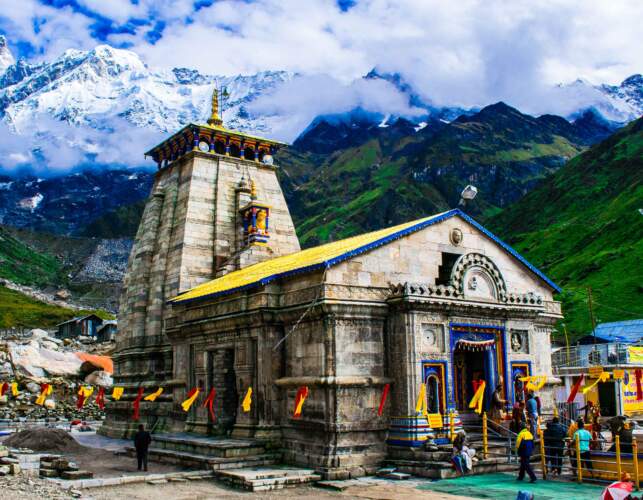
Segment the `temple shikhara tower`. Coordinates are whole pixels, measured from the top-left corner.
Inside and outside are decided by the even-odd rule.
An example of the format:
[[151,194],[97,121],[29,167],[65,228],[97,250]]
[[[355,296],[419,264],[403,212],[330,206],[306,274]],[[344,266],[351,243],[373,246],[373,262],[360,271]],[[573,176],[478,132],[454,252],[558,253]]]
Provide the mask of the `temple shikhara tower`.
[[[141,422],[156,434],[183,432],[255,440],[279,449],[283,462],[316,468],[324,477],[349,477],[371,473],[388,458],[402,458],[428,441],[445,439],[451,419],[458,425],[474,416],[468,406],[481,379],[486,383],[482,407],[489,408],[492,392],[498,387],[508,409],[525,396],[525,377],[533,377],[545,409],[553,406],[550,337],[555,322],[561,318],[560,304],[552,298],[558,287],[514,250],[458,209],[434,215],[418,214],[417,220],[302,251],[276,173],[273,155],[284,144],[226,129],[219,116],[216,91],[208,124],[190,124],[147,153],[159,167],[132,250],[120,309],[114,384],[125,387],[125,397],[108,405],[108,416],[101,432],[114,436],[126,436]],[[140,402],[140,422],[132,422],[132,402],[141,386],[146,394],[161,387],[165,390],[155,402]],[[303,386],[309,391],[299,418],[293,415],[296,395]],[[200,388],[198,403],[185,412],[180,405],[192,389]],[[214,420],[201,402],[215,388]],[[381,416],[377,414],[385,386],[391,388]],[[253,400],[247,412],[240,404],[251,387]],[[417,411],[418,399],[423,392],[425,410]]]

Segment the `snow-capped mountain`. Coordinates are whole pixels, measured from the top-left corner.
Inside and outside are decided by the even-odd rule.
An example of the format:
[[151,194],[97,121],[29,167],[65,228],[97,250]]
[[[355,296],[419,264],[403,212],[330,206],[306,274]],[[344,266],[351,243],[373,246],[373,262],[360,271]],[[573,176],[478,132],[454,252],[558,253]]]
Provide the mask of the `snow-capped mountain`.
[[7,45],[6,38],[2,35],[0,35],[0,76],[4,73],[7,68],[15,63],[15,60],[12,53]]
[[593,85],[584,79],[578,79],[570,84],[557,86],[562,99],[568,101],[574,110],[567,116],[572,119],[588,109],[594,109],[605,119],[613,122],[624,123],[634,120],[643,115],[643,75],[635,74],[626,79],[619,85]]
[[[556,86],[553,90],[551,97],[557,102],[557,108],[555,114],[563,115],[572,122],[589,110],[597,112],[599,116],[610,122],[621,124],[631,121],[643,115],[643,75],[637,74],[627,78],[619,85],[593,85],[586,80],[578,79],[570,84]],[[368,79],[379,79],[386,80],[407,96],[411,105],[427,110],[430,117],[446,121],[451,121],[462,115],[471,115],[479,111],[479,107],[468,108],[458,107],[441,107],[436,105],[408,83],[404,79],[400,74],[379,72],[374,68],[364,77]]]
[[[55,60],[31,63],[22,59],[16,62],[4,37],[0,36],[0,170],[26,167],[50,174],[92,164],[127,166],[142,166],[141,152],[190,122],[204,122],[208,116],[212,91],[215,85],[226,88],[230,96],[222,103],[224,121],[228,127],[251,133],[286,139],[274,133],[292,118],[287,111],[259,111],[274,108],[266,107],[264,97],[296,77],[293,73],[282,71],[266,71],[251,75],[223,76],[203,74],[193,69],[154,70],[146,65],[135,52],[100,45],[90,51],[68,50]],[[625,123],[643,114],[643,76],[633,75],[618,86],[594,86],[582,80],[555,89],[560,101],[565,103],[565,117],[575,120],[589,109],[610,122]],[[374,70],[364,77],[365,81],[379,79],[389,81],[408,101],[410,108],[427,110],[408,119],[420,130],[434,121],[451,122],[459,116],[475,113],[478,108],[438,107],[420,89],[414,89],[399,74],[379,73]],[[372,118],[382,127],[386,127],[400,117],[381,109]],[[341,110],[350,120],[352,109]],[[369,102],[358,104],[368,111]]]
[[74,125],[84,125],[96,129],[109,128],[109,118],[121,117],[137,127],[148,128],[164,133],[173,132],[190,122],[204,122],[207,118],[214,84],[227,88],[229,96],[224,104],[224,120],[229,127],[252,132],[266,132],[270,130],[270,116],[252,116],[247,109],[248,104],[274,86],[292,78],[292,73],[278,71],[228,77],[202,74],[195,70],[179,68],[168,71],[154,71],[147,67],[134,52],[113,48],[107,45],[101,45],[90,51],[69,50],[52,62],[31,65],[23,61],[8,66],[0,79],[0,116],[16,134],[23,133],[34,121],[35,115],[42,113]]

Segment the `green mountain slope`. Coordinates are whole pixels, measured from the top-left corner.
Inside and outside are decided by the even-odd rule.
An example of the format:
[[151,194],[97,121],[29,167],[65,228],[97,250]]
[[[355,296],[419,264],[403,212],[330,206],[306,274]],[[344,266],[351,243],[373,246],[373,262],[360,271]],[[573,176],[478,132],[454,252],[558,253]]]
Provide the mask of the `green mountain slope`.
[[587,287],[591,287],[594,300],[594,310],[598,321],[605,322],[643,317],[643,216],[639,211],[643,206],[643,117],[575,158],[518,202],[486,222],[488,227],[501,236],[565,289],[562,296],[567,328],[572,337],[591,331],[587,302]]
[[20,327],[21,328],[51,328],[58,324],[74,317],[91,313],[97,314],[104,319],[113,319],[113,316],[103,311],[74,310],[44,303],[34,299],[16,291],[0,286],[0,329]]
[[[481,193],[468,210],[474,215],[491,214],[517,200],[536,186],[543,178],[559,169],[566,161],[584,150],[591,140],[572,124],[559,117],[547,116],[536,118],[523,114],[501,102],[485,108],[473,116],[461,117],[448,124],[435,120],[419,131],[403,119],[384,128],[375,125],[370,129],[344,127],[331,139],[350,146],[334,150],[331,143],[322,143],[329,135],[329,124],[322,122],[311,128],[295,143],[295,147],[281,153],[279,159],[281,180],[302,245],[309,246],[421,217],[457,206],[461,189],[468,183],[476,184]],[[301,149],[307,146],[317,151],[322,145],[334,151],[326,156]],[[357,136],[351,141],[351,132]]]
[[[87,238],[75,238],[39,233],[0,226],[0,278],[16,283],[43,290],[53,291],[63,288],[70,288],[76,297],[83,298],[82,287],[70,281],[71,273],[79,267],[97,243]],[[44,303],[21,293],[4,287],[0,285],[0,328],[21,327],[51,327],[74,316],[90,312],[74,310]],[[108,313],[98,310],[93,312],[105,318],[114,318]],[[107,289],[108,285],[102,284],[101,289]],[[83,287],[92,287],[90,282]]]
[[62,278],[62,265],[56,258],[48,254],[39,252],[12,235],[10,231],[0,225],[0,277],[20,284],[40,286],[60,282]]

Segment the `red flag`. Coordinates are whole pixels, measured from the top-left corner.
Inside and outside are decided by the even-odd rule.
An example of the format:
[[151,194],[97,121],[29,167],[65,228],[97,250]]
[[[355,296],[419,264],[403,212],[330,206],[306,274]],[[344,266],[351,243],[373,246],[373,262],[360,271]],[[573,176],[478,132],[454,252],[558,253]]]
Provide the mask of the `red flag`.
[[83,390],[81,389],[78,393],[77,405],[76,405],[79,410],[83,408],[85,401],[85,395]]
[[579,390],[584,378],[583,374],[582,373],[579,379],[573,386],[570,392],[570,394],[567,400],[567,403],[572,403],[574,400]]
[[103,387],[99,387],[99,389],[98,393],[96,397],[96,404],[98,405],[101,410],[104,409],[105,404],[104,399],[105,390]]
[[5,382],[1,385],[0,386],[0,396],[3,396],[9,388],[9,384],[6,382]]
[[387,398],[390,388],[390,384],[388,383],[384,386],[378,410],[378,416],[382,416],[384,407],[386,402]]
[[207,407],[212,421],[216,420],[215,419],[215,415],[214,411],[213,406],[215,395],[216,393],[214,388],[212,388],[204,402],[202,406]]
[[298,390],[296,394],[295,403],[295,408],[293,416],[295,418],[299,418],[302,412],[303,404],[308,395],[308,388],[305,386],[301,386]]
[[636,369],[635,372],[636,381],[637,393],[637,401],[640,401],[643,397],[643,392],[641,384],[642,369]]
[[134,413],[133,414],[133,420],[138,422],[139,418],[139,412],[140,402],[144,395],[144,389],[141,387],[139,387],[137,396],[133,402]]

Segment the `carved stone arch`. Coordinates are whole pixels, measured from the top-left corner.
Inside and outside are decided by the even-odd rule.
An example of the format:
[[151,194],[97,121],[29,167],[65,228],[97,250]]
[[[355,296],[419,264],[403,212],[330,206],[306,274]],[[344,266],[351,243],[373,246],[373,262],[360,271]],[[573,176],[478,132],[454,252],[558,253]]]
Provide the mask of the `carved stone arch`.
[[451,277],[451,284],[460,296],[466,296],[467,294],[465,279],[469,271],[476,270],[480,272],[479,276],[489,280],[489,282],[495,289],[495,299],[501,302],[505,302],[507,297],[507,290],[505,281],[500,271],[493,261],[484,255],[473,252],[462,255],[456,262],[452,270]]

